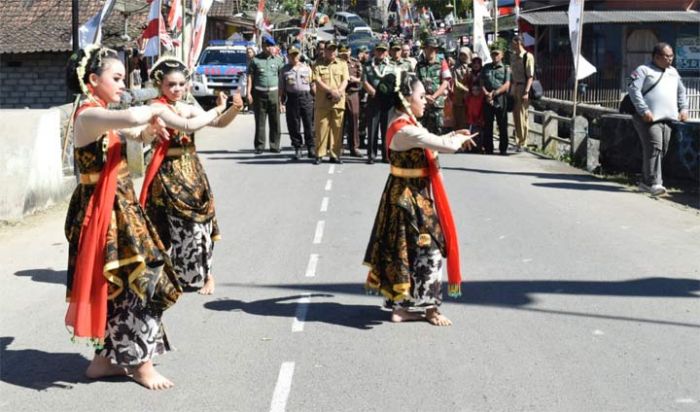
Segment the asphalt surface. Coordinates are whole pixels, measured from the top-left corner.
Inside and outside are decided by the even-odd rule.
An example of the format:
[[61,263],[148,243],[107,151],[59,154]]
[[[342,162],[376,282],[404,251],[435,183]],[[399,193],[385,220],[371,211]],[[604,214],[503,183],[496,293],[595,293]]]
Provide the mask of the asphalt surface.
[[362,259],[388,169],[384,164],[367,165],[349,158],[343,166],[290,161],[289,137],[283,135],[284,154],[252,154],[253,115],[243,115],[225,130],[208,130],[198,135],[198,147],[216,197],[218,218],[223,235],[214,252],[217,292],[209,298],[188,292],[163,318],[175,351],[156,359],[158,369],[177,384],[171,391],[151,392],[126,379],[92,382],[81,376],[91,357],[91,348],[71,342],[63,324],[67,246],[62,232],[65,204],[19,224],[0,228],[0,347],[0,411],[255,411],[276,410],[303,411],[632,411],[699,410],[700,393],[700,218],[697,212],[637,193],[634,189],[597,179],[563,164],[524,153],[507,156],[442,155],[441,162],[460,237],[464,278],[462,299],[445,301],[443,312],[455,322],[453,327],[437,328],[425,323],[391,324],[378,299],[362,292],[366,271]]

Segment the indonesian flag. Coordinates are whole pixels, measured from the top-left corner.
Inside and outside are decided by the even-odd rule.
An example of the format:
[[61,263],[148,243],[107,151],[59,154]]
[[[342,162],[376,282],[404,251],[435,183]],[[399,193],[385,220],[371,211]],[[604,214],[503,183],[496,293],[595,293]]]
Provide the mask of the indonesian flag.
[[188,57],[188,67],[193,68],[200,55],[203,45],[206,27],[207,15],[214,0],[194,0],[194,8],[196,16],[192,37],[192,44],[190,49],[190,53]]
[[486,4],[484,0],[473,0],[473,48],[475,54],[481,58],[484,64],[492,62],[484,31],[484,19],[490,19],[490,17]]
[[307,18],[303,20],[303,24],[297,38],[301,40],[302,39],[304,35],[306,30],[312,22],[314,22],[317,10],[320,0],[315,0],[311,12],[305,17]]
[[265,24],[264,21],[264,14],[265,0],[259,0],[256,16],[255,21],[255,25],[261,32],[264,31]]
[[81,49],[91,44],[101,44],[102,32],[102,23],[109,14],[114,4],[114,0],[107,0],[100,11],[79,28],[79,46]]
[[162,19],[161,12],[162,0],[147,0],[150,4],[150,8],[148,18],[148,24],[141,36],[141,41],[145,43],[144,52],[144,56],[158,56],[160,53],[160,38]]
[[182,30],[182,0],[171,0],[171,7],[168,15],[167,22],[167,26],[170,31],[178,31],[178,32]]
[[582,41],[582,33],[580,32],[581,20],[583,18],[584,8],[584,0],[570,0],[570,3],[568,11],[569,23],[570,43],[571,45],[576,76],[578,80],[584,79],[597,71],[596,67],[587,61],[580,53],[581,48],[579,43]]

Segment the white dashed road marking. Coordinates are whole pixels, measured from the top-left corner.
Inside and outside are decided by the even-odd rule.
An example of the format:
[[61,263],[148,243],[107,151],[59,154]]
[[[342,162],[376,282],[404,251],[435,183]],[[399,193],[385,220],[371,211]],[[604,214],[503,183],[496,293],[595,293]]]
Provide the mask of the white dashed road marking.
[[330,191],[332,188],[332,180],[330,179],[328,179],[326,183],[325,188],[326,191]]
[[305,275],[307,277],[315,277],[319,256],[318,254],[311,254],[310,256]]
[[329,198],[330,197],[324,197],[322,200],[321,206],[320,208],[320,212],[325,212],[328,210]]
[[313,241],[313,244],[320,244],[322,240],[324,231],[325,221],[321,220],[317,222],[317,224]]
[[281,366],[275,388],[273,394],[270,410],[272,412],[284,412],[286,409],[286,405],[289,394],[290,393],[295,364],[294,362],[284,362]]
[[299,299],[298,304],[292,326],[292,332],[302,332],[304,329],[304,324],[307,316],[310,299],[310,294],[304,294],[304,297]]

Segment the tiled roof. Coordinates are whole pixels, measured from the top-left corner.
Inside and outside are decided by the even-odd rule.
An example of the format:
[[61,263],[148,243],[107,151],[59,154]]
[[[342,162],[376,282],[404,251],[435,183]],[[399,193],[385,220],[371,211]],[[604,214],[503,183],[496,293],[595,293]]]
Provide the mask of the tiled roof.
[[[71,0],[0,0],[0,53],[62,52],[72,50],[71,41]],[[146,23],[148,7],[139,7],[140,3],[146,4],[145,0],[116,0],[115,6],[103,25],[103,44],[112,47],[123,45],[127,42],[121,38],[124,33],[125,8],[128,12],[138,11],[129,17],[127,34],[133,40],[140,35]],[[79,0],[79,22],[83,24],[102,9],[105,0]]]
[[223,0],[223,2],[215,1],[213,3],[208,14],[209,17],[231,17],[239,12],[238,7],[239,3],[242,3],[242,0]]
[[[617,11],[597,11],[593,10],[584,12],[584,24],[603,24],[616,23],[620,24],[629,23],[653,23],[657,22],[672,23],[696,23],[700,24],[700,12],[694,11],[637,11],[633,10]],[[539,12],[526,12],[520,14],[520,18],[534,25],[568,25],[568,14],[564,11],[543,11]]]

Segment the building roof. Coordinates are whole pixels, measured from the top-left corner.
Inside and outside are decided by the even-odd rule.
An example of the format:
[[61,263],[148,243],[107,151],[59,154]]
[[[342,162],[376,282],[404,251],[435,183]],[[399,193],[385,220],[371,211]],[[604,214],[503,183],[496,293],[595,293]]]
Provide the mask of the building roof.
[[[583,24],[608,24],[615,23],[619,24],[630,23],[654,23],[658,22],[669,23],[700,23],[700,12],[694,11],[636,11],[632,10],[618,11],[592,11],[585,11]],[[568,25],[568,15],[566,11],[534,11],[520,14],[520,18],[535,26],[563,25]]]
[[233,17],[233,15],[239,13],[239,0],[222,0],[222,2],[216,1],[213,2],[208,14],[209,17]]

